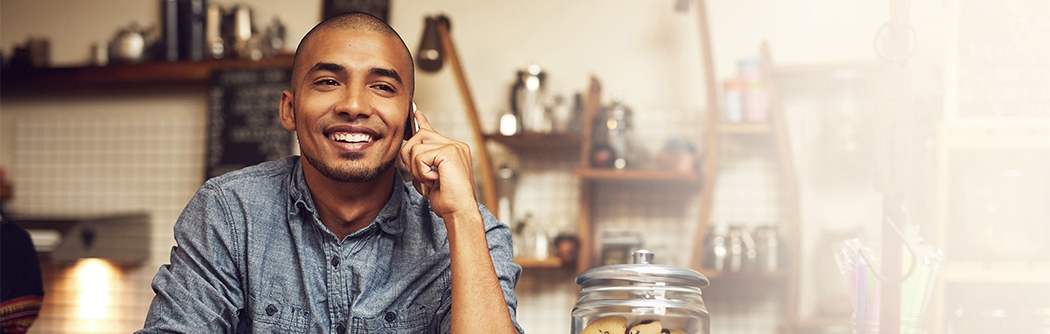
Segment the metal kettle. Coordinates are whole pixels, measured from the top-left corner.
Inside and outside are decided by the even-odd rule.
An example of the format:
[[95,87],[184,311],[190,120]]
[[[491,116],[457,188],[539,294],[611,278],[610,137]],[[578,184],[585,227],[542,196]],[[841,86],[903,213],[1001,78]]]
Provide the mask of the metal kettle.
[[527,70],[517,70],[516,79],[511,89],[510,98],[510,108],[513,115],[519,120],[521,128],[526,132],[533,132],[546,133],[551,131],[553,127],[553,122],[544,103],[545,79],[546,75],[537,64],[528,65]]

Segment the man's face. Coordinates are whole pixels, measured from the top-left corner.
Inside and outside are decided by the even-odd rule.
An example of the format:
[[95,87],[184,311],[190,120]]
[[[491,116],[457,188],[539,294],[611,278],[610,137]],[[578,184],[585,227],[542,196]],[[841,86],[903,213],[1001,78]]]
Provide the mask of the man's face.
[[282,125],[287,129],[296,131],[304,161],[304,168],[315,169],[330,179],[346,182],[362,182],[374,180],[392,167],[401,145],[405,122],[409,109],[413,76],[410,59],[398,37],[360,30],[329,29],[315,32],[303,46],[297,71],[299,78],[293,78],[293,88],[282,95],[281,108]]

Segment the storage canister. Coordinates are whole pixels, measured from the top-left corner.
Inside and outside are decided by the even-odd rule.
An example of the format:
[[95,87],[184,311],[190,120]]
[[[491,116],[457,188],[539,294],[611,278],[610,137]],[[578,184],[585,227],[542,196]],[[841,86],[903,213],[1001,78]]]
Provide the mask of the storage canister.
[[653,253],[646,250],[638,250],[633,253],[634,264],[611,265],[593,268],[584,272],[575,279],[581,287],[578,300],[572,311],[572,334],[640,333],[709,334],[709,315],[701,295],[701,288],[709,286],[709,280],[701,274],[693,270],[674,266],[651,264]]

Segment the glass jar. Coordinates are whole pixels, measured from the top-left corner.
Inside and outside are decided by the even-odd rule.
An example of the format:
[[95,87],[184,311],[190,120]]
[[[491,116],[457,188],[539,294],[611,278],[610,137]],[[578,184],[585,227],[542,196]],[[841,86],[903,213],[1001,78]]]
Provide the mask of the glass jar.
[[709,334],[709,316],[701,295],[701,288],[709,286],[709,280],[696,271],[674,266],[650,264],[653,254],[645,249],[633,252],[634,264],[613,265],[594,268],[586,271],[575,279],[581,287],[578,300],[572,311],[572,334],[617,333],[627,333],[629,329],[641,329],[639,332],[705,334]]

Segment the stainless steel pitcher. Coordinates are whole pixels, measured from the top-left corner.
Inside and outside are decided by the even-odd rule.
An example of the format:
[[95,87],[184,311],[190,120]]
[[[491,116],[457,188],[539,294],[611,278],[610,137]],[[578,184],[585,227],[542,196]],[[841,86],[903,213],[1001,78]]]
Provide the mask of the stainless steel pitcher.
[[546,75],[538,65],[532,64],[524,71],[519,70],[511,90],[510,99],[510,107],[513,114],[519,121],[524,132],[549,133],[553,128],[553,122],[544,104],[545,80]]

